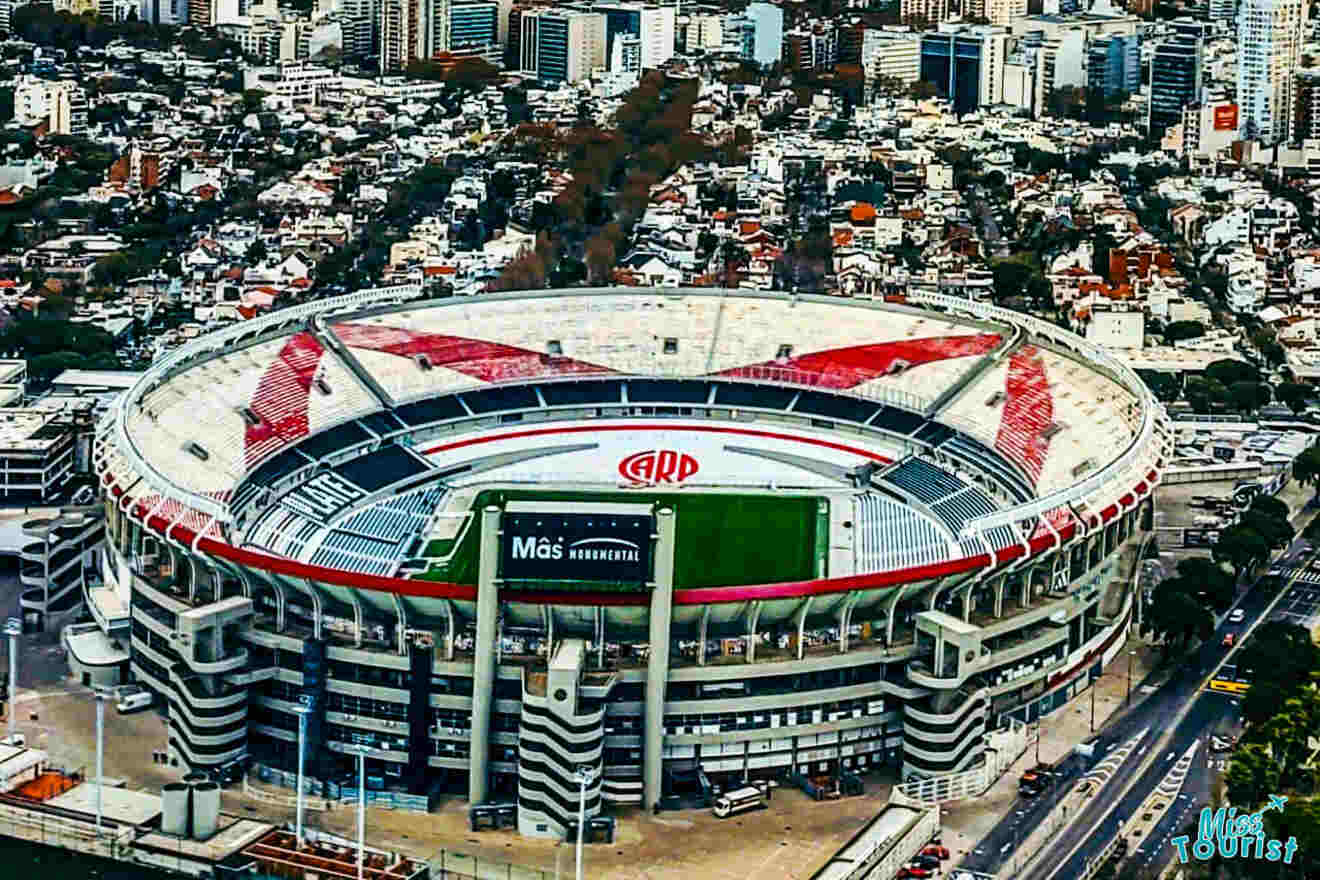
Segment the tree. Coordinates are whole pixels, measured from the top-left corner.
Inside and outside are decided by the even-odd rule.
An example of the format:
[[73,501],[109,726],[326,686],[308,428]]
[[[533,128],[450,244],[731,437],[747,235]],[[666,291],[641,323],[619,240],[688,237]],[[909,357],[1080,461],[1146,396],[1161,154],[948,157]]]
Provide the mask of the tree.
[[1267,678],[1280,686],[1294,690],[1309,682],[1312,671],[1320,669],[1320,651],[1312,641],[1308,630],[1300,625],[1272,619],[1259,625],[1252,637],[1238,651],[1237,664],[1240,671],[1252,674],[1256,679],[1263,680]]
[[1261,537],[1270,549],[1277,550],[1288,545],[1295,535],[1295,530],[1287,520],[1269,516],[1258,510],[1249,510],[1242,513],[1237,524],[1253,531]]
[[616,257],[615,243],[600,233],[588,239],[584,246],[588,280],[595,283],[605,283],[611,279]]
[[244,110],[249,113],[259,110],[265,97],[270,93],[260,89],[247,89],[242,92],[241,97]]
[[1163,641],[1164,652],[1168,654],[1190,642],[1193,638],[1206,639],[1213,633],[1214,623],[1209,611],[1193,596],[1188,594],[1186,582],[1179,578],[1162,581],[1155,589],[1147,613],[1142,622],[1142,635],[1151,635]]
[[1229,765],[1225,779],[1230,802],[1248,810],[1265,801],[1268,795],[1279,791],[1280,776],[1277,765],[1264,745],[1257,743],[1247,743],[1238,748]]
[[1214,407],[1223,405],[1228,396],[1228,390],[1221,382],[1201,376],[1194,376],[1187,379],[1184,388],[1184,396],[1195,412],[1200,413],[1209,413]]
[[1250,364],[1242,360],[1230,359],[1220,359],[1209,364],[1204,371],[1204,375],[1207,379],[1217,381],[1227,387],[1239,382],[1254,382],[1259,380],[1259,371]]
[[1302,484],[1312,486],[1320,493],[1320,446],[1313,444],[1296,457],[1293,463],[1293,474]]
[[245,257],[248,263],[253,264],[258,264],[265,260],[268,252],[265,242],[260,238],[255,238],[246,250]]
[[1219,539],[1213,549],[1213,558],[1219,562],[1226,562],[1232,566],[1237,577],[1264,561],[1268,558],[1270,547],[1265,537],[1249,526],[1238,524],[1221,531]]
[[1171,344],[1178,341],[1198,338],[1205,334],[1205,326],[1198,321],[1185,320],[1172,322],[1165,329],[1164,333],[1165,341]]
[[1290,513],[1288,505],[1278,498],[1267,495],[1257,495],[1253,500],[1249,509],[1278,520],[1287,521]]
[[1011,299],[1026,295],[1028,287],[1036,274],[1032,268],[1024,263],[1014,260],[1004,260],[994,263],[992,268],[993,288],[996,302],[1001,304]]
[[1236,591],[1232,576],[1213,560],[1206,557],[1194,557],[1181,560],[1177,566],[1177,580],[1181,582],[1178,586],[1186,593],[1200,597],[1203,592],[1205,603],[1219,613],[1232,606]]
[[1275,396],[1279,402],[1285,404],[1296,414],[1301,413],[1306,407],[1307,403],[1311,396],[1312,389],[1308,384],[1302,383],[1285,382],[1278,385],[1275,391]]
[[1149,370],[1145,371],[1138,371],[1140,376],[1157,399],[1166,403],[1175,401],[1181,393],[1181,388],[1178,375],[1169,373]]
[[1270,402],[1271,396],[1270,388],[1267,384],[1253,381],[1240,381],[1232,384],[1228,389],[1228,398],[1233,407],[1240,411],[1247,412],[1254,412]]

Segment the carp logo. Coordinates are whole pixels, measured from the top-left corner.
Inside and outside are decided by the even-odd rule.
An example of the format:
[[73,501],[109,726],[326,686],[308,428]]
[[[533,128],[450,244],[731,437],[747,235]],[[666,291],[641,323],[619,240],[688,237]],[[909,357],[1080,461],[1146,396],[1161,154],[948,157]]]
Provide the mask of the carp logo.
[[618,471],[623,478],[631,482],[643,484],[670,483],[679,483],[694,475],[700,468],[694,456],[671,450],[648,450],[630,455],[619,462]]

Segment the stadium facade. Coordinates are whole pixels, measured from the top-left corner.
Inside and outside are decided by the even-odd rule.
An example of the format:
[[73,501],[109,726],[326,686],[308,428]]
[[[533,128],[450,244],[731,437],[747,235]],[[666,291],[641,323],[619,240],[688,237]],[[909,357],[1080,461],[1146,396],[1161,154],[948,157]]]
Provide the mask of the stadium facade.
[[890,762],[909,778],[963,769],[983,758],[989,731],[1011,716],[1028,721],[1086,683],[1125,640],[1132,600],[1120,567],[1145,526],[1170,439],[1164,413],[1137,377],[1101,349],[1048,323],[978,303],[929,294],[889,303],[726,290],[577,289],[430,301],[406,287],[363,292],[275,313],[194,341],[153,366],[100,423],[93,452],[106,507],[105,583],[130,601],[132,673],[168,704],[170,752],[190,769],[248,758],[292,769],[302,720],[312,776],[333,780],[351,771],[359,747],[379,785],[466,793],[472,803],[516,802],[522,832],[557,836],[577,810],[579,768],[589,767],[588,813],[611,801],[652,806],[715,786],[792,773],[863,772]]

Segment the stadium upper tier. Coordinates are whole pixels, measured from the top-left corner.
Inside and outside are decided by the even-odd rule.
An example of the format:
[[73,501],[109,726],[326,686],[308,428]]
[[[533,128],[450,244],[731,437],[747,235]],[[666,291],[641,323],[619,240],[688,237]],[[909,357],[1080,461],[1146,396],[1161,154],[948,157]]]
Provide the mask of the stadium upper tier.
[[[117,402],[99,427],[95,456],[102,482],[121,509],[156,533],[235,564],[351,587],[409,595],[466,598],[471,585],[412,581],[390,577],[434,506],[453,503],[450,471],[412,448],[445,432],[479,437],[524,417],[610,420],[703,414],[727,425],[749,417],[871,438],[859,460],[875,461],[856,514],[861,529],[850,574],[811,582],[764,585],[766,598],[861,589],[914,581],[955,565],[965,571],[1034,554],[1106,521],[1154,487],[1168,442],[1163,411],[1137,377],[1099,348],[1046,322],[982,304],[934,295],[915,295],[902,304],[723,290],[579,289],[426,301],[408,286],[360,293],[273,313],[196,340],[158,362]],[[701,601],[736,601],[713,588]],[[894,553],[895,536],[911,551]]]

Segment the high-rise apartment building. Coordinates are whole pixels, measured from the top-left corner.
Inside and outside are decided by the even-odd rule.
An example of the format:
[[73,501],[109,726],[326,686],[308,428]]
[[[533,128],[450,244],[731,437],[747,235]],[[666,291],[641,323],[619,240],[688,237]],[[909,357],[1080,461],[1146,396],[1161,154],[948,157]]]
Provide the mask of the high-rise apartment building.
[[607,51],[612,53],[615,40],[622,36],[636,37],[640,44],[642,69],[656,69],[673,57],[675,38],[675,10],[673,6],[657,6],[638,3],[596,3],[590,10],[604,14],[606,22],[606,39]]
[[912,24],[920,27],[933,28],[949,18],[949,0],[902,0],[900,7],[901,20],[905,24]]
[[921,36],[908,32],[887,31],[875,28],[867,28],[863,36],[861,52],[861,63],[868,86],[873,86],[881,77],[894,79],[904,83],[911,83],[920,78]]
[[766,2],[754,2],[749,5],[738,23],[741,28],[741,54],[744,59],[755,62],[763,67],[767,67],[781,60],[783,51],[783,11],[781,7]]
[[86,135],[88,130],[88,103],[85,91],[76,83],[71,80],[50,84],[50,108],[49,121],[50,133],[57,134],[80,136]]
[[1202,87],[1202,69],[1204,54],[1204,45],[1201,37],[1177,31],[1173,37],[1157,45],[1151,57],[1147,128],[1152,137],[1162,136],[1167,129],[1181,123],[1186,108],[1200,103]]
[[1092,40],[1088,47],[1087,58],[1087,89],[1092,93],[1105,99],[1122,93],[1133,94],[1140,88],[1140,55],[1139,40],[1136,35],[1108,34]]
[[413,61],[431,59],[449,50],[450,16],[450,0],[381,0],[379,23],[380,69],[383,74],[402,71]]
[[1241,0],[1238,15],[1238,44],[1237,101],[1240,109],[1239,130],[1243,138],[1274,144],[1286,140],[1294,104],[1294,91],[1309,3],[1299,0]]
[[604,68],[606,59],[606,20],[603,13],[559,8],[522,9],[520,19],[520,69],[546,83],[575,82],[589,77],[593,68]]

